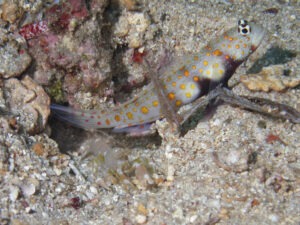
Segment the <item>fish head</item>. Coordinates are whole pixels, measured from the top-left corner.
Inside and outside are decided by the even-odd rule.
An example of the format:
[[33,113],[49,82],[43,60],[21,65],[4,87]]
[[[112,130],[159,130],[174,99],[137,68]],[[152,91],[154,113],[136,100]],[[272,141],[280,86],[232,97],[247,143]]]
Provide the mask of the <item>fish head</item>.
[[253,22],[249,22],[246,20],[241,19],[241,20],[238,21],[238,31],[237,29],[238,34],[241,38],[242,39],[247,39],[247,43],[251,44],[250,45],[251,52],[254,52],[258,47],[262,41],[265,35],[265,29],[261,26]]

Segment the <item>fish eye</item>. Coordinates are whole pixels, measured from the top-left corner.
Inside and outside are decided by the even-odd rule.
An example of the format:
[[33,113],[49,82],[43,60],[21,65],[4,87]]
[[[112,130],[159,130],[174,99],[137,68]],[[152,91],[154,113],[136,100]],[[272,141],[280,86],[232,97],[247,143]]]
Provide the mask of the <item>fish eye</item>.
[[238,23],[238,31],[241,35],[245,36],[251,33],[251,29],[250,25],[249,25],[247,20],[239,20]]

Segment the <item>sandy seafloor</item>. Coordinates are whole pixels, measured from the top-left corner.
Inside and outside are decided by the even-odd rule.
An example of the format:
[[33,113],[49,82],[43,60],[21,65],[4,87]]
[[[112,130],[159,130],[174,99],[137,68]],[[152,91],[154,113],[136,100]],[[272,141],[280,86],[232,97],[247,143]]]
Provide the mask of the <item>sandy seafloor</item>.
[[[98,170],[91,166],[92,157],[79,161],[83,149],[92,149],[97,152],[98,145],[91,142],[79,151],[80,145],[87,138],[94,141],[99,134],[90,134],[70,128],[52,120],[52,132],[61,127],[65,131],[56,134],[68,147],[60,149],[61,153],[54,151],[52,158],[39,156],[32,152],[31,147],[18,147],[18,140],[11,142],[14,149],[8,148],[10,166],[15,165],[13,169],[1,173],[0,194],[0,224],[161,224],[300,224],[300,125],[272,118],[224,104],[219,106],[213,115],[188,130],[184,136],[179,137],[171,133],[166,122],[158,123],[162,140],[157,142],[158,137],[148,137],[127,139],[120,135],[113,136],[117,142],[122,141],[122,147],[109,146],[111,152],[123,152],[128,160],[147,159],[155,174],[151,174],[157,186],[141,185],[136,177],[131,178],[135,186],[122,181],[118,184],[106,185],[106,171],[100,169],[106,167],[114,168],[114,164],[118,164],[116,157],[103,167],[100,161]],[[244,74],[251,65],[273,46],[298,52],[300,32],[299,25],[299,1],[270,0],[266,1],[223,1],[219,0],[201,1],[171,1],[147,0],[142,3],[142,10],[152,17],[152,21],[161,21],[161,16],[165,17],[164,21],[152,24],[161,30],[159,41],[148,41],[145,47],[155,49],[164,46],[172,46],[172,42],[178,42],[176,51],[180,53],[196,52],[209,40],[221,31],[220,27],[234,27],[240,17],[255,21],[265,27],[267,34],[262,44],[246,63],[238,69],[230,82],[235,93],[262,97],[288,104],[300,110],[300,87],[281,92],[252,92],[239,82],[239,76]],[[46,150],[57,149],[56,143],[47,137],[48,131],[32,138],[40,141]],[[299,55],[283,65],[299,75]],[[71,201],[78,196],[82,203],[76,210]],[[263,12],[270,8],[279,9],[277,14]],[[273,141],[268,140],[271,134],[280,138]],[[77,144],[67,142],[75,139]],[[214,157],[218,154],[219,161]]]

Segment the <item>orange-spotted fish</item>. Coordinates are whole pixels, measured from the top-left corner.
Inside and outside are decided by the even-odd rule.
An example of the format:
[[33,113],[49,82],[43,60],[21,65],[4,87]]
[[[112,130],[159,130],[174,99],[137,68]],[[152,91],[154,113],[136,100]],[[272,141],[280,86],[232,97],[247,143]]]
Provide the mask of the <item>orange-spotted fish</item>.
[[[227,31],[219,37],[209,42],[200,52],[193,55],[183,57],[169,66],[165,68],[159,79],[165,91],[166,97],[176,111],[183,105],[190,103],[212,90],[221,83],[226,86],[228,81],[235,71],[237,67],[247,59],[251,53],[255,51],[260,44],[264,36],[264,29],[260,26],[254,23],[243,20],[239,20],[238,26]],[[61,119],[75,126],[87,129],[110,128],[118,128],[131,127],[150,123],[163,117],[163,113],[157,92],[154,85],[151,83],[133,99],[121,105],[110,110],[102,111],[93,110],[85,111],[57,105],[52,105],[51,108],[55,114]]]

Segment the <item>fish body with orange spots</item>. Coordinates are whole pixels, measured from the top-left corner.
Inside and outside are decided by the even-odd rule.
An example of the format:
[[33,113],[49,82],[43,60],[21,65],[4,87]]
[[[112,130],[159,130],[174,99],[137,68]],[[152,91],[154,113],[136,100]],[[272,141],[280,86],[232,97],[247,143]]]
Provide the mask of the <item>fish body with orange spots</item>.
[[[261,42],[264,36],[264,32],[263,28],[256,24],[244,20],[240,20],[238,26],[227,31],[219,37],[211,41],[199,52],[193,55],[183,57],[179,60],[174,62],[166,68],[159,78],[167,98],[176,111],[182,106],[192,102],[212,90],[221,83],[226,86],[228,81],[235,71],[237,67],[247,59],[252,52],[254,52]],[[154,121],[163,117],[163,113],[157,92],[154,85],[151,82],[141,93],[131,100],[122,105],[106,111],[101,111],[93,110],[87,111],[77,110],[67,107],[56,105],[51,106],[52,111],[61,119],[75,126],[87,129],[110,128],[119,128],[130,127],[149,123]]]

